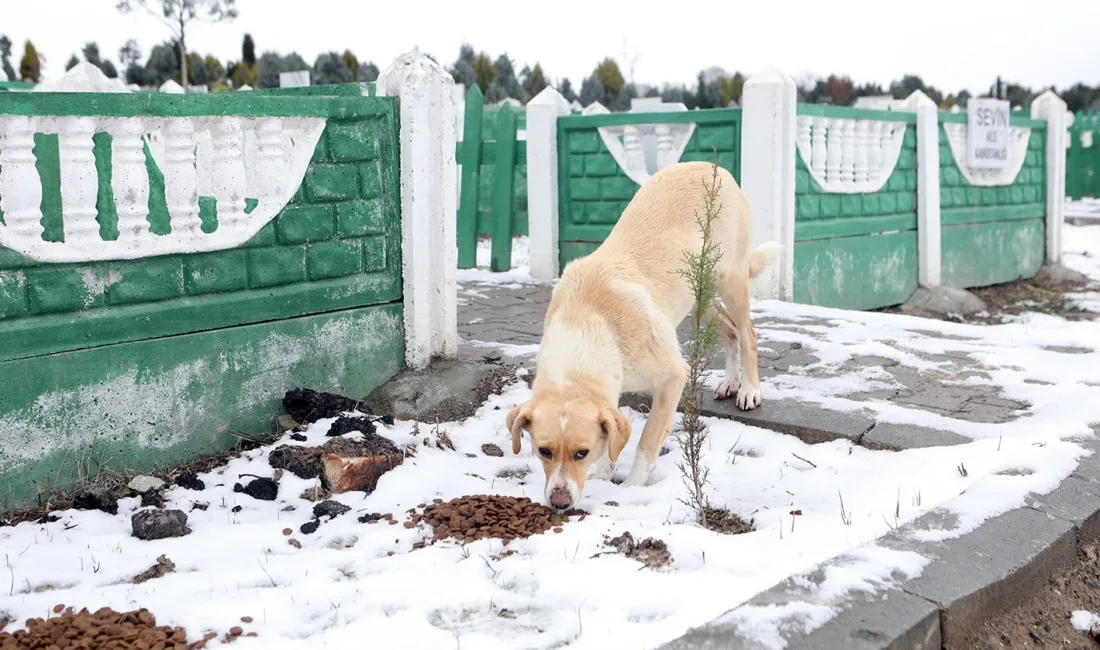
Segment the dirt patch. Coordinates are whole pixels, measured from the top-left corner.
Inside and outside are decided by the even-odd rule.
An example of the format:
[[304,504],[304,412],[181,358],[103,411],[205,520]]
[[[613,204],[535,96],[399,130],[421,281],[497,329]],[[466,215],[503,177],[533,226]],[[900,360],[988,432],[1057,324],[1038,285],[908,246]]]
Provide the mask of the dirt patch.
[[320,419],[340,417],[345,412],[358,411],[370,414],[369,410],[357,400],[338,395],[302,388],[297,388],[286,393],[283,400],[284,410],[298,423],[312,423]]
[[[978,288],[968,289],[987,305],[987,311],[963,317],[957,315],[943,316],[924,314],[912,314],[949,321],[979,324],[998,324],[1008,321],[1025,312],[1037,312],[1059,316],[1071,321],[1100,319],[1100,314],[1079,310],[1065,294],[1098,289],[1087,281],[1052,277],[1048,274],[1042,273],[1034,278]],[[903,313],[899,306],[875,310],[885,313]]]
[[320,477],[323,473],[323,465],[320,447],[310,447],[287,445],[281,445],[269,453],[268,460],[271,468],[287,470],[298,477],[304,479],[311,479]]
[[134,577],[132,581],[135,584],[140,584],[159,577],[175,572],[177,566],[163,554],[157,558],[156,563],[150,568]]
[[656,569],[666,566],[672,562],[672,558],[665,542],[654,538],[647,538],[636,541],[630,532],[625,532],[621,535],[606,540],[604,544],[614,549],[619,554],[639,562],[649,569]]
[[[708,506],[706,510],[706,528],[714,532],[732,535],[747,533],[755,530],[754,519],[746,521],[736,514],[724,508]],[[700,524],[703,518],[700,517]]]
[[572,516],[579,516],[581,521],[588,515],[585,511],[574,509],[562,513],[524,497],[520,498],[495,495],[474,495],[456,498],[444,503],[441,499],[435,499],[432,504],[421,504],[409,511],[410,519],[403,524],[407,528],[412,528],[422,523],[432,527],[433,535],[431,541],[419,542],[413,548],[419,548],[435,542],[450,538],[466,543],[481,539],[501,539],[506,544],[512,540],[540,534],[552,529],[557,533],[563,532],[562,526]]
[[1046,585],[1035,591],[1025,603],[1013,610],[989,620],[962,641],[947,650],[996,650],[1004,648],[1036,648],[1040,647],[1087,648],[1100,648],[1100,640],[1073,628],[1070,619],[1072,612],[1081,610],[1100,613],[1100,547],[1095,544],[1083,548],[1076,563],[1050,580]]
[[322,448],[323,453],[335,454],[346,457],[360,457],[386,455],[398,455],[402,453],[391,440],[378,434],[364,435],[360,440],[340,437],[328,440]]
[[[122,613],[104,607],[93,613],[85,609],[75,612],[73,608],[57,605],[48,619],[37,618],[28,620],[24,629],[12,633],[0,632],[0,647],[12,650],[43,648],[159,648],[165,650],[197,650],[206,647],[207,643],[217,637],[217,633],[211,632],[198,641],[188,643],[186,630],[179,627],[157,626],[155,616],[145,609]],[[257,636],[253,631],[245,635],[242,628],[234,627],[226,635],[225,640],[229,641],[239,636]],[[65,640],[65,645],[60,644],[59,640]]]

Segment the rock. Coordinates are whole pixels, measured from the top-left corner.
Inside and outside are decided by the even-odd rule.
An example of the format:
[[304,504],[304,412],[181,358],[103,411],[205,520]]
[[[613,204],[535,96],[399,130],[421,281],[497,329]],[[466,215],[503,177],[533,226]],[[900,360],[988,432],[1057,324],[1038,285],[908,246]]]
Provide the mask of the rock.
[[80,491],[73,497],[73,507],[79,510],[98,510],[113,515],[118,515],[118,506],[117,499],[105,489],[101,488],[89,488]]
[[311,502],[318,502],[329,498],[332,493],[323,487],[319,486],[306,489],[299,498],[301,498]]
[[129,482],[128,487],[135,492],[140,493],[145,493],[154,490],[158,490],[166,485],[165,481],[159,478],[148,476],[137,476]]
[[942,285],[934,288],[919,287],[913,295],[900,309],[903,313],[918,315],[922,313],[930,313],[940,315],[958,314],[963,316],[988,310],[986,304],[979,298],[967,290],[949,285]]
[[320,524],[318,520],[313,520],[303,524],[300,528],[300,533],[307,535],[313,534],[318,528]]
[[319,518],[323,516],[327,516],[331,519],[351,511],[351,507],[339,502],[331,500],[327,500],[317,504],[313,508],[313,513],[315,517]]
[[497,349],[494,349],[487,352],[483,355],[483,359],[487,362],[492,363],[496,363],[502,361],[502,355],[501,351]]
[[361,440],[339,437],[330,439],[322,448],[322,457],[325,481],[331,491],[338,494],[353,491],[361,491],[372,492],[382,474],[401,464],[405,455],[388,439],[376,434],[368,434]]
[[180,487],[191,490],[200,491],[205,490],[205,483],[193,472],[185,472],[175,479],[175,484]]
[[342,416],[331,425],[325,436],[332,437],[341,436],[353,432],[358,432],[366,434],[372,434],[376,432],[376,427],[370,419],[364,416],[356,416],[354,417]]
[[276,421],[276,429],[279,434],[284,433],[287,431],[291,431],[299,426],[298,422],[292,417],[288,415],[280,415]]
[[281,445],[270,452],[268,458],[270,466],[276,469],[283,469],[289,471],[299,478],[310,479],[320,477],[323,472],[323,466],[321,458],[321,447],[307,447],[288,445]]
[[483,453],[487,456],[494,457],[503,457],[504,453],[498,445],[490,443],[486,443],[488,444],[483,444],[481,448]]
[[152,490],[141,493],[141,507],[165,508],[165,504],[163,492],[159,490]]
[[360,402],[343,396],[315,391],[310,389],[296,388],[286,393],[283,402],[285,410],[297,423],[312,423],[319,419],[332,418],[338,417],[344,413],[363,409]]
[[133,536],[139,539],[146,541],[181,537],[190,534],[191,530],[187,525],[187,516],[184,512],[177,510],[143,510],[134,514],[131,519],[132,524]]
[[372,412],[400,419],[417,420],[423,422],[448,422],[462,420],[473,415],[489,395],[499,393],[504,387],[517,380],[515,366],[489,364],[468,360],[435,360],[427,370],[419,371],[405,370],[372,394],[366,401]]
[[1034,279],[1041,284],[1056,285],[1070,284],[1071,285],[1078,285],[1087,284],[1089,280],[1088,277],[1081,273],[1060,264],[1044,264]]
[[[257,500],[274,501],[278,495],[278,483],[271,479],[267,478],[256,478],[251,481],[241,491]],[[235,486],[234,491],[238,491]],[[241,485],[238,482],[237,486]]]

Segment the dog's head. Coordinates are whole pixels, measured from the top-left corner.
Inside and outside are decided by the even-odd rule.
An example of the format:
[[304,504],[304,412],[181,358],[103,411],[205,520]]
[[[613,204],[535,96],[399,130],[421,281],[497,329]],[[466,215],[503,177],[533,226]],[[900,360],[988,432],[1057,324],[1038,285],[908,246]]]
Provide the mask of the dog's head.
[[522,432],[527,431],[530,435],[532,452],[543,464],[545,475],[545,497],[549,505],[560,510],[569,509],[579,500],[590,466],[606,452],[612,462],[616,461],[631,435],[631,422],[613,405],[604,400],[585,397],[563,397],[555,395],[543,397],[537,396],[508,412],[506,423],[512,435],[513,454],[520,453]]

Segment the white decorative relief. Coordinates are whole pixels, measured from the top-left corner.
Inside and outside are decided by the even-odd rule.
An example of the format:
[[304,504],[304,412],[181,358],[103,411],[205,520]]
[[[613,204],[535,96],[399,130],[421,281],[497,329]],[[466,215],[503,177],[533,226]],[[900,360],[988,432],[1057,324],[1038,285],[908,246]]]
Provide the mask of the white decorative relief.
[[952,155],[962,175],[971,186],[1004,186],[1013,184],[1025,161],[1031,129],[1024,127],[1009,127],[1009,165],[1000,169],[973,169],[967,163],[968,139],[968,128],[966,123],[944,123],[943,125]]
[[[659,170],[679,161],[695,129],[695,123],[666,123],[662,124],[642,124],[606,127],[599,127],[598,131],[603,142],[620,168],[631,180],[640,185]],[[583,110],[583,115],[605,114],[610,112],[596,101]],[[675,109],[661,112],[679,112],[688,110],[682,104]]]
[[[0,206],[6,223],[0,226],[0,244],[41,262],[78,262],[141,258],[176,253],[205,252],[240,247],[280,213],[300,185],[325,126],[325,118],[225,117],[172,118],[36,117],[0,116]],[[33,152],[35,133],[58,134],[64,242],[50,242],[42,240],[41,181]],[[109,241],[100,238],[97,208],[99,180],[91,139],[99,131],[112,135],[112,188],[118,221],[119,238]],[[163,174],[172,232],[163,236],[151,233],[148,220],[149,181],[144,145]],[[202,232],[199,211],[199,196],[211,196],[217,199],[217,228],[211,233]],[[246,214],[246,199],[257,200],[255,207]]]
[[802,116],[797,117],[797,147],[799,155],[815,181],[828,193],[873,193],[885,186],[897,164],[904,140],[906,123],[878,120]]

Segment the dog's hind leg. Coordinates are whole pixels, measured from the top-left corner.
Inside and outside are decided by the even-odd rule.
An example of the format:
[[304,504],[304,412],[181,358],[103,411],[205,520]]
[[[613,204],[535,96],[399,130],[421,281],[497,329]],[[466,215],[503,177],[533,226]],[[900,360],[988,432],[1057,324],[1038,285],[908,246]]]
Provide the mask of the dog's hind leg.
[[[733,322],[722,316],[721,339],[725,355],[725,376],[715,392],[715,399],[722,400],[730,398],[736,395],[740,387],[742,371],[741,362],[741,353],[737,330]],[[715,317],[721,316],[716,309],[714,309]]]
[[740,375],[741,380],[737,390],[737,405],[742,410],[750,410],[761,404],[761,394],[758,369],[757,334],[751,322],[748,277],[744,273],[728,270],[717,275],[717,281],[719,292],[736,330],[736,341],[739,345],[741,367],[730,367],[731,355],[727,347],[727,379]]

